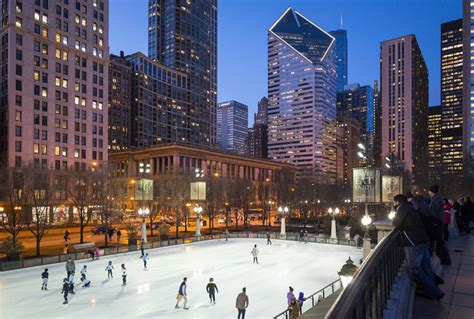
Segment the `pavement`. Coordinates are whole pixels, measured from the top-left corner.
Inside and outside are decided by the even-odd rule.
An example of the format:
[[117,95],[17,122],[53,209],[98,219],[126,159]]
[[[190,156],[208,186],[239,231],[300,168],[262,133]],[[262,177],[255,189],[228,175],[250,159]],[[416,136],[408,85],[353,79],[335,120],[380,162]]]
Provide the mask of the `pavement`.
[[440,286],[441,290],[446,294],[444,298],[439,301],[429,300],[420,297],[416,297],[414,306],[413,317],[415,319],[421,318],[440,319],[474,319],[474,237],[460,237],[456,239],[450,239],[448,245],[452,262],[451,266],[444,266],[443,276],[444,284]]

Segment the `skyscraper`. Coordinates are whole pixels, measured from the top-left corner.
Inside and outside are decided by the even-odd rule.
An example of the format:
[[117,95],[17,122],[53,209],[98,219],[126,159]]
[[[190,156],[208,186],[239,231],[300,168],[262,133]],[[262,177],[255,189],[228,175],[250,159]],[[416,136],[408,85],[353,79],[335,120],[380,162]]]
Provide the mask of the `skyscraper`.
[[463,106],[462,102],[463,94],[463,46],[462,19],[441,24],[441,97],[442,129],[442,153],[441,172],[446,177],[452,177],[461,179],[463,176],[463,166],[464,162],[463,153]]
[[247,129],[248,125],[248,106],[233,100],[232,101],[224,102],[218,104],[217,113],[217,136],[221,151],[234,153],[242,155],[246,154]]
[[379,88],[378,81],[374,79],[374,84],[373,88],[374,92],[374,97],[373,101],[374,109],[373,113],[374,117],[373,126],[374,124],[373,135],[374,140],[373,145],[373,150],[372,159],[373,157],[375,167],[381,167],[381,119],[380,99],[379,97],[380,93]]
[[367,147],[371,164],[373,164],[374,134],[374,92],[371,86],[367,85],[361,86],[357,83],[346,85],[343,91],[339,91],[337,94],[337,113],[348,111],[354,119],[356,119],[359,124],[360,128],[359,142],[363,143]]
[[247,155],[252,158],[267,159],[268,155],[268,99],[264,96],[258,103],[258,112],[254,116],[254,122],[253,127],[248,129],[247,144]]
[[474,32],[474,0],[463,0],[463,62],[463,118],[464,116],[463,126],[464,164],[465,177],[474,177],[474,77],[472,72],[474,72],[474,53],[471,51],[471,47],[474,46],[474,39],[471,35],[471,32]]
[[85,170],[107,160],[108,128],[108,12],[109,0],[100,0],[75,2],[43,0],[26,1],[2,0],[0,63],[0,166],[16,167],[30,165],[58,170]]
[[407,183],[426,187],[427,147],[428,83],[428,71],[416,39],[414,35],[409,35],[381,42],[380,70],[382,125],[382,157],[389,156],[394,158],[398,165],[402,166],[409,179]]
[[442,173],[441,164],[443,159],[443,155],[441,150],[442,146],[442,110],[441,106],[433,106],[429,107],[428,114],[428,172],[429,182],[431,185],[435,184],[439,184],[441,177],[441,171]]
[[353,176],[353,168],[360,167],[360,160],[357,154],[358,150],[358,144],[361,139],[360,132],[361,130],[359,121],[353,117],[352,111],[338,111],[337,116],[337,128],[338,150],[338,155],[337,159],[338,167],[338,182],[344,185],[352,186]]
[[188,99],[190,108],[184,115],[189,118],[189,121],[195,123],[194,129],[198,132],[198,140],[192,142],[205,146],[216,146],[216,117],[217,95],[217,0],[202,0],[186,1],[164,0],[149,0],[148,21],[148,55],[165,66],[187,74],[189,79],[188,84],[190,91]]
[[268,99],[269,135],[269,158],[276,161],[291,163],[297,166],[302,174],[308,174],[314,177],[316,183],[325,184],[334,184],[336,180],[336,73],[334,40],[332,36],[296,11],[289,7],[270,28],[268,32]]
[[338,30],[328,32],[335,38],[336,48],[336,63],[337,83],[336,88],[338,92],[344,90],[344,86],[348,84],[348,46],[347,31],[343,29],[336,29]]
[[258,103],[257,112],[254,116],[254,124],[257,123],[268,124],[268,100],[266,97],[262,97],[260,101]]

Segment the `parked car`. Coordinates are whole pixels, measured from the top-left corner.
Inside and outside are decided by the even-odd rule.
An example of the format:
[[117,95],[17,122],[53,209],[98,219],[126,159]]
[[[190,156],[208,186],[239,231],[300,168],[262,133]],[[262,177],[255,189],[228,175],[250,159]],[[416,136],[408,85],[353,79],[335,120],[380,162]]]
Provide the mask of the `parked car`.
[[[97,235],[98,234],[104,234],[105,232],[105,225],[100,225],[96,227],[91,230],[93,234]],[[117,232],[117,228],[113,227],[111,228],[114,232],[115,233]]]

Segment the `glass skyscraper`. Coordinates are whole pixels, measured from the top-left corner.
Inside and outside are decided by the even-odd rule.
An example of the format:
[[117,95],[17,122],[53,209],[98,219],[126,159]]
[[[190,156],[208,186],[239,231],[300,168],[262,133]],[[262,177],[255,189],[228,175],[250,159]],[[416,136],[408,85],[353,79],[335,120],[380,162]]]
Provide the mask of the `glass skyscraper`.
[[268,84],[269,158],[276,161],[285,162],[295,165],[299,168],[300,174],[307,174],[314,177],[316,183],[325,184],[334,184],[336,180],[336,74],[334,37],[291,8],[288,8],[270,28],[268,32]]
[[162,64],[173,69],[188,74],[188,86],[190,93],[188,98],[191,108],[184,114],[192,124],[194,130],[199,131],[198,140],[189,142],[206,146],[216,146],[216,117],[217,95],[217,0],[195,0],[191,1],[177,0],[149,0],[148,21],[148,55]]
[[226,101],[218,104],[217,113],[217,138],[221,151],[235,153],[241,155],[246,155],[246,150],[247,131],[248,123],[248,106],[245,105],[236,101]]
[[348,46],[347,31],[343,29],[337,29],[337,30],[329,32],[336,40],[336,71],[337,75],[336,86],[338,92],[344,90],[344,86],[348,84]]
[[464,120],[463,127],[464,136],[463,140],[465,161],[465,175],[469,177],[474,177],[474,75],[474,52],[473,48],[474,44],[474,0],[463,0],[463,43],[464,47],[463,54],[463,116]]

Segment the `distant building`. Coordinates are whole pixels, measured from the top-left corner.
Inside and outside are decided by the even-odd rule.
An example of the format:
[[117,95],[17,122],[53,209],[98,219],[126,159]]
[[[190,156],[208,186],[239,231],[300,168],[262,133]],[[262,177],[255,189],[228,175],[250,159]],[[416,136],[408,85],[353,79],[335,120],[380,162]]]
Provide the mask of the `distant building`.
[[248,128],[248,106],[233,100],[232,101],[224,102],[218,104],[217,113],[217,136],[221,151],[234,153],[242,155],[246,155],[247,126]]
[[268,155],[268,100],[265,96],[258,102],[258,112],[254,116],[254,123],[252,127],[248,129],[247,142],[247,155],[252,158],[267,159]]
[[353,176],[353,168],[360,167],[360,160],[357,155],[358,149],[358,144],[361,138],[360,133],[360,127],[359,122],[355,119],[350,111],[343,111],[337,113],[337,133],[338,155],[337,159],[338,167],[338,183],[352,186]]
[[337,73],[336,88],[338,92],[344,90],[344,86],[348,84],[348,44],[347,31],[343,29],[339,29],[337,30],[328,32],[335,38],[336,44],[336,75]]
[[217,0],[200,0],[186,1],[164,0],[148,0],[148,56],[162,65],[187,74],[188,80],[187,86],[189,90],[187,99],[189,104],[187,109],[175,110],[184,115],[197,133],[197,139],[191,141],[192,144],[206,146],[216,146],[217,73]]
[[433,106],[429,108],[428,115],[428,173],[429,181],[430,185],[439,183],[441,179],[441,172],[442,174],[441,164],[443,159],[442,148],[442,110],[441,106]]
[[313,176],[317,184],[334,184],[336,180],[336,63],[334,38],[328,33],[303,16],[289,7],[268,30],[268,79],[269,159],[276,161],[292,164],[298,167],[300,174],[307,174]]
[[267,125],[268,123],[268,100],[266,97],[262,97],[262,98],[258,103],[258,110],[256,114],[254,114],[254,123],[263,124]]
[[464,174],[463,131],[463,48],[462,19],[460,19],[441,24],[441,95],[442,133],[441,139],[442,145],[442,154],[441,171],[444,177],[452,177],[461,180]]
[[428,132],[427,124],[428,116],[428,70],[414,34],[401,37],[381,42],[380,68],[381,86],[382,136],[382,157],[391,156],[395,159],[397,166],[402,167],[408,177],[407,184],[426,187],[428,181],[426,177]]
[[474,178],[474,51],[471,49],[474,45],[474,39],[472,35],[474,31],[474,0],[463,0],[463,48],[464,46],[463,55],[463,134],[464,156],[464,172],[465,177]]
[[373,101],[374,109],[373,113],[374,117],[373,126],[374,124],[373,135],[374,141],[373,146],[373,150],[372,159],[373,157],[375,167],[382,167],[381,158],[381,142],[382,136],[381,123],[382,121],[381,114],[382,116],[380,99],[379,82],[376,80],[374,80],[374,85],[373,90],[374,88]]

